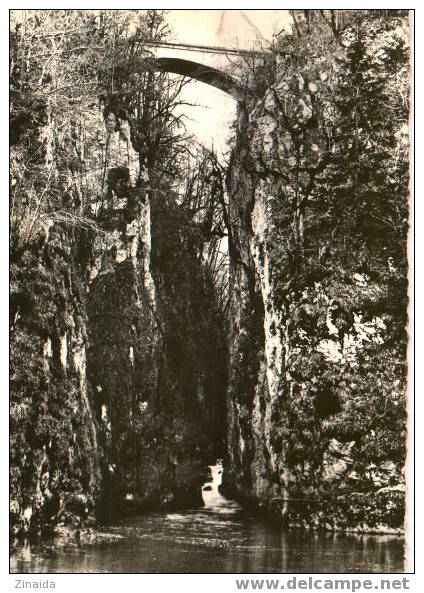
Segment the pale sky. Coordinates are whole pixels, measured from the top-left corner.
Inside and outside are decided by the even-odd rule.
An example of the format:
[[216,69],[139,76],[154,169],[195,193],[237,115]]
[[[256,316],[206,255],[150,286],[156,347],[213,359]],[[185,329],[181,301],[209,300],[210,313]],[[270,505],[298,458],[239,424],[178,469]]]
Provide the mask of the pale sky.
[[265,42],[271,40],[273,34],[277,33],[290,22],[290,18],[287,10],[170,10],[168,14],[168,21],[175,32],[175,40],[187,43],[210,45],[223,45],[229,47],[238,47],[248,49],[257,46],[258,42]]
[[[167,13],[167,19],[173,31],[172,40],[183,43],[205,45],[216,45],[231,48],[253,49],[267,46],[273,35],[290,26],[290,17],[287,10],[172,10]],[[184,107],[184,113],[191,119],[186,122],[187,129],[197,137],[200,142],[208,146],[213,144],[220,154],[226,151],[225,144],[229,134],[229,125],[234,120],[236,112],[236,102],[223,92],[203,83],[193,81],[184,90],[184,99],[202,106],[199,107]],[[196,61],[215,67],[225,67],[228,63],[227,56],[184,51],[159,49],[157,56],[176,57]]]

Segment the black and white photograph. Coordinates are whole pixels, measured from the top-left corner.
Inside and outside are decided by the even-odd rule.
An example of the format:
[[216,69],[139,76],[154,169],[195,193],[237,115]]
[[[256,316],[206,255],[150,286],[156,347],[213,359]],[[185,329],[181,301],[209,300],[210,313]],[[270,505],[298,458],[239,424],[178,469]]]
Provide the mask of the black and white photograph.
[[134,574],[235,574],[228,590],[290,588],[286,582],[240,580],[237,575],[399,574],[413,572],[413,373],[413,113],[414,11],[405,9],[162,9],[18,8],[9,10],[9,357],[9,430],[10,572],[23,586],[52,587],[45,575],[103,573]]

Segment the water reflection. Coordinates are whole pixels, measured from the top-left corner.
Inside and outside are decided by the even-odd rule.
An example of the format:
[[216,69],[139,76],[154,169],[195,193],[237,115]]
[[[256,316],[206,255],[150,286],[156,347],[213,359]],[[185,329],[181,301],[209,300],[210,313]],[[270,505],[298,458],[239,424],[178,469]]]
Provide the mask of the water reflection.
[[59,542],[52,542],[30,547],[22,547],[11,556],[11,571],[18,573],[68,573],[77,572],[86,573],[99,572],[122,573],[264,573],[403,572],[403,539],[393,536],[365,536],[341,534],[320,534],[299,530],[287,530],[248,515],[235,503],[220,496],[219,489],[222,468],[211,466],[211,478],[203,492],[205,507],[197,510],[172,513],[152,513],[124,521],[100,531],[106,537],[104,542],[81,545]]
[[113,541],[82,545],[70,544],[45,544],[41,546],[23,547],[12,556],[11,567],[12,572],[32,572],[36,573],[55,572],[169,573],[176,572],[199,573],[256,573],[339,572],[401,572],[403,567],[403,541],[392,536],[360,536],[340,534],[317,534],[296,530],[288,531],[263,523],[252,517],[219,513],[204,510],[165,515],[153,514],[139,517],[132,521],[123,522],[109,530],[109,534],[122,537]]

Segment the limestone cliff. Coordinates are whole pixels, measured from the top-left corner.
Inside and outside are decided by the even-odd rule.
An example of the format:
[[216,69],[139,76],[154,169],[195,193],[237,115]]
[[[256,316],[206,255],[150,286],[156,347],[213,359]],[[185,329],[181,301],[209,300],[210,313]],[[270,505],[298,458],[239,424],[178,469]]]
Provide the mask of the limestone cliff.
[[[81,526],[112,519],[124,513],[165,505],[200,505],[201,469],[222,453],[225,424],[222,420],[223,398],[225,391],[225,345],[222,340],[221,315],[213,304],[212,289],[199,256],[201,238],[195,224],[189,225],[172,194],[163,187],[160,198],[141,188],[114,186],[101,180],[106,164],[113,159],[112,148],[104,139],[104,123],[100,112],[90,108],[82,112],[77,138],[85,157],[85,182],[98,197],[89,204],[96,217],[89,228],[83,223],[89,219],[75,215],[70,221],[54,213],[35,231],[33,240],[13,248],[11,283],[11,511],[13,533],[35,533],[61,525]],[[51,121],[43,134],[59,143]],[[83,200],[85,187],[79,184],[70,197]],[[69,176],[63,175],[58,180],[67,188]]]
[[81,268],[71,247],[73,241],[61,228],[53,227],[43,242],[23,251],[14,260],[11,271],[12,280],[11,289],[11,510],[12,529],[16,532],[38,531],[47,524],[73,521],[77,524],[94,522],[96,503],[102,488],[98,426],[98,420],[93,403],[92,392],[87,380],[88,321],[85,303],[86,287],[82,279]]
[[[389,78],[380,97],[375,96],[375,80],[366,74],[389,46],[403,47],[403,39],[390,36],[380,22],[373,22],[373,36],[368,37],[365,22],[360,47],[346,27],[343,44],[338,44],[319,15],[313,29],[298,22],[297,33],[283,41],[275,58],[262,65],[267,81],[256,100],[249,100],[239,113],[239,128],[227,178],[234,243],[231,255],[231,320],[228,406],[228,465],[225,476],[226,491],[240,500],[281,516],[288,524],[337,529],[397,529],[403,526],[405,489],[406,289],[406,217],[408,177],[394,153],[387,152],[386,166],[401,182],[396,186],[371,165],[375,157],[370,142],[383,143],[376,124],[373,133],[351,127],[338,102],[340,87],[358,77],[358,54],[364,53],[359,84],[364,101],[358,109],[364,122],[365,112],[390,92]],[[299,35],[308,47],[298,62],[288,66],[285,54],[297,44]],[[400,123],[396,121],[390,131],[399,151],[405,157]],[[365,149],[359,158],[354,144],[344,140],[351,134]],[[324,36],[330,44],[321,55],[316,49]],[[330,75],[323,69],[328,60],[334,65]]]

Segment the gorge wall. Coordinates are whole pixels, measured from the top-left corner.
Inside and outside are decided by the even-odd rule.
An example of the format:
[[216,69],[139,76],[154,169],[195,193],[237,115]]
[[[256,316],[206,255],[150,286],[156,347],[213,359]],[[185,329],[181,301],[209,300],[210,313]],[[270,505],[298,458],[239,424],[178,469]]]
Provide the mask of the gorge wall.
[[[214,303],[211,284],[201,261],[203,238],[197,225],[184,214],[172,193],[163,191],[157,200],[146,190],[127,187],[96,215],[100,225],[95,229],[73,228],[51,217],[38,229],[34,242],[14,249],[11,273],[11,512],[13,533],[34,533],[60,525],[80,526],[111,520],[123,514],[163,506],[195,506],[202,504],[200,489],[204,467],[223,454],[226,365],[226,345],[222,338],[222,317]],[[103,167],[93,166],[101,159],[105,144],[98,138],[105,134],[102,113],[89,107],[82,112],[81,125],[90,154],[90,185],[100,184]],[[113,162],[111,143],[107,159]]]
[[[291,525],[340,529],[379,530],[402,529],[404,517],[405,480],[406,290],[406,209],[409,177],[393,153],[386,164],[393,179],[383,179],[374,146],[381,141],[377,122],[372,132],[366,126],[367,110],[375,109],[391,91],[388,77],[378,81],[379,97],[369,70],[388,58],[389,48],[404,46],[401,35],[390,35],[382,22],[361,22],[361,42],[347,26],[341,44],[319,16],[310,32],[308,23],[299,19],[296,35],[249,80],[253,88],[261,76],[267,81],[239,112],[240,125],[227,177],[231,218],[235,227],[231,269],[231,315],[228,405],[228,458],[224,480],[227,494],[274,515]],[[355,90],[355,80],[363,99],[356,116],[364,127],[356,134],[357,146],[345,139],[355,137],[349,118],[355,105],[354,99],[346,112],[340,98],[340,87],[348,84]],[[389,132],[405,147],[400,131],[407,118],[407,111]],[[288,67],[285,56],[290,49],[305,52]],[[329,59],[333,65],[332,75],[325,69]],[[329,45],[323,50],[321,44],[321,33]]]

